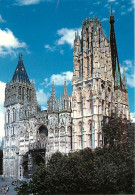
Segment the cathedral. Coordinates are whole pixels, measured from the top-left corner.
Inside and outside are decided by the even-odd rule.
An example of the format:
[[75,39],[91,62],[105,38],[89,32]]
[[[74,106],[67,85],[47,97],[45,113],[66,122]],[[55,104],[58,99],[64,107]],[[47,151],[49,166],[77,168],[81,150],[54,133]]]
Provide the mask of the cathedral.
[[81,35],[80,37],[77,31],[75,34],[73,54],[73,70],[72,87],[73,85],[72,97],[69,98],[65,79],[62,98],[59,102],[55,94],[54,82],[52,85],[51,97],[47,100],[47,109],[42,111],[39,105],[38,105],[34,83],[30,81],[25,68],[22,55],[19,55],[18,63],[12,78],[10,82],[6,84],[5,93],[5,100],[4,104],[5,110],[5,131],[3,151],[3,175],[10,176],[19,179],[25,178],[30,178],[41,162],[45,164],[54,152],[59,151],[64,154],[82,149],[88,147],[92,149],[103,146],[102,127],[104,117],[109,117],[111,113],[115,113],[119,116],[129,119],[129,111],[128,96],[125,73],[123,69],[123,76],[121,76],[117,50],[114,26],[114,17],[111,10],[109,23],[110,23],[110,40],[104,35],[101,23],[97,18],[90,18],[83,21]]

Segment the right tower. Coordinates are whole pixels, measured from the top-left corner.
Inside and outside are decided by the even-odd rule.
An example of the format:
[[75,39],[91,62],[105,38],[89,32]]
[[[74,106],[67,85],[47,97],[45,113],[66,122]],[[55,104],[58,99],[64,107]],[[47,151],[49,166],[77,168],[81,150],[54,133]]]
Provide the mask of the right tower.
[[102,125],[103,117],[109,117],[112,112],[123,118],[129,119],[129,114],[128,95],[127,91],[126,82],[125,72],[123,72],[123,78],[121,78],[115,35],[114,26],[114,18],[111,8],[110,21],[110,42],[107,37],[107,36],[103,34],[101,23],[98,19],[95,18],[84,20],[82,26],[81,39],[77,31],[75,35],[74,45],[73,64],[74,64],[73,71],[73,78],[72,83],[73,87],[72,100],[73,122],[73,127],[72,131],[73,137],[73,150],[77,150],[82,149],[86,147],[94,148],[102,146]]

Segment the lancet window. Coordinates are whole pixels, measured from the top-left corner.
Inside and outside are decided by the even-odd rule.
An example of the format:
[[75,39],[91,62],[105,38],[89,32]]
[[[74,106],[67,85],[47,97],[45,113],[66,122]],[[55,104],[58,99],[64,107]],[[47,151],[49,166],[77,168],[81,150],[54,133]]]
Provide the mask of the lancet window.
[[83,129],[82,122],[79,122],[79,132],[78,136],[79,142],[79,148],[82,149],[83,149]]
[[16,119],[16,115],[14,107],[13,109],[13,121],[14,123]]
[[8,109],[7,114],[7,123],[10,123],[10,111]]

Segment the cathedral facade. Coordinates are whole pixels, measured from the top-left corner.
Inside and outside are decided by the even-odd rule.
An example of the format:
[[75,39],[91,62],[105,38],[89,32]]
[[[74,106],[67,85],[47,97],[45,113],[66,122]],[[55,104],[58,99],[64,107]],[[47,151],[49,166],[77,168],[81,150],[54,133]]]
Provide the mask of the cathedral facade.
[[65,79],[62,99],[59,102],[55,94],[54,83],[52,83],[52,89],[51,96],[47,103],[47,110],[40,111],[41,109],[38,105],[34,83],[30,81],[23,63],[22,54],[19,58],[17,66],[13,76],[10,82],[6,84],[4,105],[5,109],[5,131],[3,151],[3,174],[9,176],[21,179],[24,177],[31,177],[34,171],[41,162],[45,162],[50,158],[52,154],[59,150],[63,154],[89,147],[93,149],[97,147],[102,147],[103,143],[102,130],[102,124],[103,118],[111,116],[111,113],[117,113],[118,116],[129,119],[128,91],[127,91],[125,74],[123,71],[123,78],[121,76],[116,43],[114,27],[114,17],[111,11],[110,20],[110,41],[103,33],[101,22],[95,18],[90,18],[84,21],[83,20],[81,38],[77,32],[75,35],[73,57],[73,70],[72,87],[73,85],[72,97],[69,98]]

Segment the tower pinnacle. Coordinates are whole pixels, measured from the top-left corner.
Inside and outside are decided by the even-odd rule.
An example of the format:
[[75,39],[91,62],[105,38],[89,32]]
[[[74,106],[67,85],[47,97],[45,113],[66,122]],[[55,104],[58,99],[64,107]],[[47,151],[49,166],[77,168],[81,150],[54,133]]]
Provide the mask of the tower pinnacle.
[[115,21],[114,18],[112,7],[112,6],[111,4],[110,13],[110,18],[109,22],[110,24],[114,24]]
[[21,55],[19,54],[18,64],[17,65],[16,69],[14,73],[11,81],[14,82],[18,80],[22,82],[25,82],[30,84],[30,80],[29,79],[26,71],[23,63],[22,53]]
[[51,95],[54,96],[55,96],[55,91],[54,84],[54,80],[52,83],[52,90]]
[[64,81],[64,91],[63,96],[66,96],[64,97],[68,96],[67,92],[66,79]]

